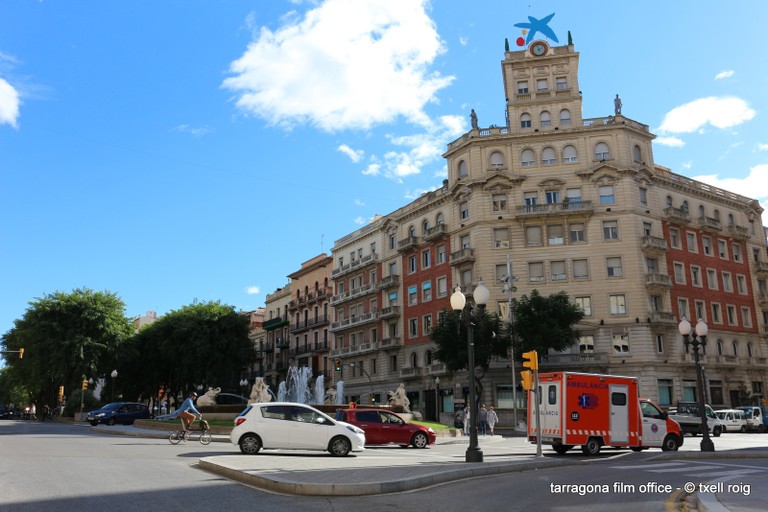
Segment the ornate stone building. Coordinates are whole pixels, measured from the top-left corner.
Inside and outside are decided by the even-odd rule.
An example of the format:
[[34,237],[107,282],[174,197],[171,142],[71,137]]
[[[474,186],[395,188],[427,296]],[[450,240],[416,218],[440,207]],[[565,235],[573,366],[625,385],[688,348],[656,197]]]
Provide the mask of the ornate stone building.
[[[624,115],[617,95],[613,115],[584,119],[578,80],[579,55],[571,45],[553,47],[536,40],[523,50],[505,53],[501,66],[506,102],[504,125],[484,127],[473,120],[473,129],[449,144],[445,156],[449,175],[442,187],[338,240],[332,249],[333,309],[331,358],[342,358],[346,393],[351,399],[370,394],[383,401],[386,392],[404,382],[413,408],[432,419],[438,406],[441,413],[448,413],[466,397],[467,376],[449,374],[432,356],[433,347],[428,335],[443,309],[450,309],[449,296],[456,284],[469,296],[481,278],[491,292],[490,310],[500,310],[508,299],[507,258],[517,278],[515,296],[537,289],[544,295],[563,290],[586,311],[579,342],[565,353],[541,354],[541,371],[566,370],[639,376],[642,394],[667,405],[695,396],[695,370],[676,327],[681,316],[705,319],[710,328],[705,356],[707,399],[715,406],[735,405],[750,395],[764,397],[768,378],[768,301],[766,244],[758,202],[687,178],[655,163],[649,127]],[[503,410],[512,407],[512,368],[509,361],[497,361],[485,377],[483,401]]]

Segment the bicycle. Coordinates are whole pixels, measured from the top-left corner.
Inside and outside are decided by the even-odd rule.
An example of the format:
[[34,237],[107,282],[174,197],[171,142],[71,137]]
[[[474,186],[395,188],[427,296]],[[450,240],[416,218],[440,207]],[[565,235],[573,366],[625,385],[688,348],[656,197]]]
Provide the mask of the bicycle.
[[175,431],[171,431],[169,434],[169,440],[171,444],[178,444],[182,441],[192,440],[192,435],[197,435],[200,443],[204,445],[208,445],[212,441],[212,437],[209,431],[210,429],[207,420],[200,420],[200,429],[190,429],[186,432],[182,429]]

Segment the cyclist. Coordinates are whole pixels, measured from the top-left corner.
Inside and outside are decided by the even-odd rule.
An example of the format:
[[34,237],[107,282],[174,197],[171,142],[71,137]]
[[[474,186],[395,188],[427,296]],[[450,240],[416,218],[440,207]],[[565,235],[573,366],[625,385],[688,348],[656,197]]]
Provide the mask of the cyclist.
[[174,414],[174,418],[181,418],[183,427],[184,437],[188,436],[189,428],[196,418],[196,414],[202,420],[202,414],[195,408],[194,401],[198,396],[193,390],[179,408]]

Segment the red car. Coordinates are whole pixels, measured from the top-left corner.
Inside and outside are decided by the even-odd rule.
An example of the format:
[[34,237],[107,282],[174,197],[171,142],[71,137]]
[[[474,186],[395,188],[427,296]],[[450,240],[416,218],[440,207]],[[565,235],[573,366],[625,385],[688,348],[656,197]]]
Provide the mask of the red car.
[[433,429],[420,425],[409,423],[401,417],[396,414],[384,409],[355,408],[342,410],[341,420],[361,428],[365,433],[366,445],[376,445],[397,444],[403,447],[410,445],[416,448],[424,448],[436,442],[436,435]]

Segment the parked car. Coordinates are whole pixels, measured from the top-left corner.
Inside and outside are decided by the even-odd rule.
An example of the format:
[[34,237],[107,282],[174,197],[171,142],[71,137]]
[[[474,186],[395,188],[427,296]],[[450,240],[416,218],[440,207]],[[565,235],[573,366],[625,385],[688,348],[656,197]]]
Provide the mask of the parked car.
[[743,433],[747,431],[747,419],[743,410],[727,409],[725,410],[721,410],[715,411],[723,426],[723,432],[734,431]]
[[327,451],[336,456],[345,456],[352,452],[363,451],[365,447],[365,434],[363,430],[353,425],[335,420],[318,410],[308,405],[286,402],[268,402],[249,405],[234,421],[234,427],[230,435],[231,442],[240,448],[242,454],[255,455],[262,449],[314,450]]
[[433,429],[425,426],[409,423],[400,416],[388,410],[369,408],[355,408],[353,409],[342,409],[341,414],[341,420],[361,428],[365,432],[366,444],[373,445],[397,444],[403,447],[411,445],[415,448],[425,448],[436,442],[436,434]]
[[149,409],[145,404],[130,402],[113,402],[107,404],[100,409],[92,411],[87,413],[86,420],[93,426],[103,423],[109,425],[113,425],[117,423],[126,424],[131,424],[137,419],[146,419],[150,417]]
[[744,411],[747,424],[747,429],[750,431],[756,431],[762,433],[768,432],[768,409],[764,403],[760,405],[742,406],[737,407],[737,409]]

